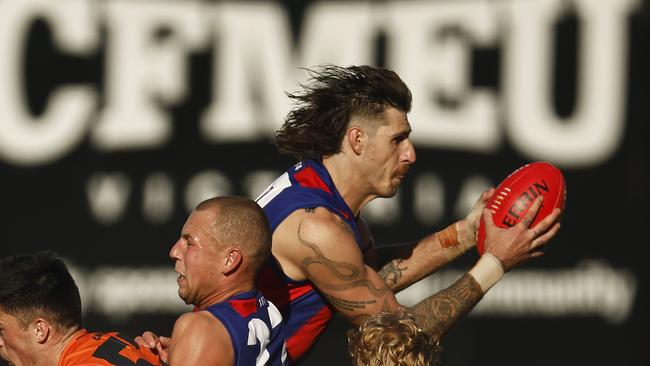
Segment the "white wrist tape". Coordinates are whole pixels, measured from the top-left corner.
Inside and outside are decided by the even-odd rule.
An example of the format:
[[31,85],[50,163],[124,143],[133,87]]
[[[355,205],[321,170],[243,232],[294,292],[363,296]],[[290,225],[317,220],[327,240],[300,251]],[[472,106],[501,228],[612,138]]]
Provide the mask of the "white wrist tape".
[[484,294],[504,276],[504,270],[500,260],[493,255],[486,252],[481,257],[472,269],[468,273],[474,278],[481,288]]

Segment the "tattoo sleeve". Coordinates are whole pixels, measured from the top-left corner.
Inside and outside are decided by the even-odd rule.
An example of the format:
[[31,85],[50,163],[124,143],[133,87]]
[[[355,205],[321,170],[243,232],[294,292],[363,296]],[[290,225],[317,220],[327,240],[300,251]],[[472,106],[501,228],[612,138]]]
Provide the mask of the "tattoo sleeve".
[[451,286],[424,300],[409,309],[416,319],[421,328],[432,336],[435,340],[439,340],[445,334],[467,314],[479,302],[483,295],[481,288],[471,275],[466,274]]

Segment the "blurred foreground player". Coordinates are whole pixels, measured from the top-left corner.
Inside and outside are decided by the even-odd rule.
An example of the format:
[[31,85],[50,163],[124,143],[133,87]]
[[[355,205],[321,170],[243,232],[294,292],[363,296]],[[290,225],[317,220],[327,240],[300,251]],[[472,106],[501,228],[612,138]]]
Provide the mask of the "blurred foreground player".
[[175,263],[175,269],[178,274],[178,293],[185,303],[195,305],[196,311],[182,315],[175,323],[167,356],[163,344],[156,345],[162,360],[169,361],[170,366],[194,366],[229,365],[249,366],[262,365],[282,366],[287,361],[284,327],[280,313],[255,287],[255,279],[261,267],[269,257],[271,248],[271,235],[267,220],[261,208],[252,200],[239,197],[216,197],[200,203],[187,220],[178,239],[169,254]]
[[14,366],[62,366],[83,365],[87,366],[130,365],[146,366],[151,365],[160,365],[158,357],[146,348],[138,348],[116,332],[100,333],[91,333],[81,327],[81,301],[78,289],[63,261],[46,252],[40,252],[35,254],[6,257],[0,260],[0,357]]
[[366,319],[358,328],[348,331],[348,350],[354,366],[433,366],[440,365],[440,359],[442,348],[427,334],[418,327],[413,316],[400,309],[394,312],[381,312]]

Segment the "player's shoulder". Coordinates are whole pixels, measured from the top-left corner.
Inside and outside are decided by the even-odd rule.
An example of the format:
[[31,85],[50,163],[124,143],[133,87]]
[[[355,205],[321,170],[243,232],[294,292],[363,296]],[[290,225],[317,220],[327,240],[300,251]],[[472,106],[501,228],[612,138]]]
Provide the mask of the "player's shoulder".
[[312,256],[316,253],[339,256],[347,258],[351,255],[360,254],[360,250],[357,244],[355,235],[352,228],[336,214],[326,208],[318,207],[317,208],[302,210],[295,212],[277,228],[273,239],[274,255],[290,258],[296,263],[300,263],[306,256]]
[[354,239],[354,234],[350,225],[346,222],[338,215],[327,208],[323,207],[315,207],[298,210],[291,214],[288,221],[293,228],[303,236],[307,238],[317,239],[320,238],[330,238],[340,236],[348,236]]
[[217,318],[207,311],[200,311],[182,314],[176,321],[172,333],[170,349],[170,364],[183,364],[178,362],[180,360],[194,360],[189,364],[219,364],[219,360],[228,363],[224,358],[226,354],[232,355],[232,345],[229,334],[224,325]]
[[178,317],[174,325],[174,332],[195,334],[195,332],[199,332],[210,331],[215,326],[221,323],[220,320],[207,311],[198,311],[196,312],[188,312]]

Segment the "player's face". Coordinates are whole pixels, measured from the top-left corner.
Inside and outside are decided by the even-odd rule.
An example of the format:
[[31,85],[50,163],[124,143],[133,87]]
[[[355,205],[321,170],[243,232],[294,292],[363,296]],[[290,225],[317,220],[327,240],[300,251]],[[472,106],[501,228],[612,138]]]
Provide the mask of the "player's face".
[[177,280],[179,297],[186,303],[196,305],[200,307],[215,287],[219,285],[218,268],[219,258],[215,240],[211,234],[210,227],[215,215],[210,211],[202,210],[193,212],[188,219],[182,229],[181,236],[172,248],[169,255],[175,262],[175,270],[179,275]]
[[0,358],[6,361],[12,366],[26,366],[36,364],[33,359],[34,351],[31,347],[34,343],[31,337],[30,327],[23,328],[15,317],[0,310]]
[[382,197],[393,197],[411,165],[415,162],[416,156],[414,148],[409,137],[411,128],[405,113],[394,108],[388,108],[385,112],[384,123],[376,129],[376,133],[370,137],[366,154],[363,174],[369,178],[377,196]]

